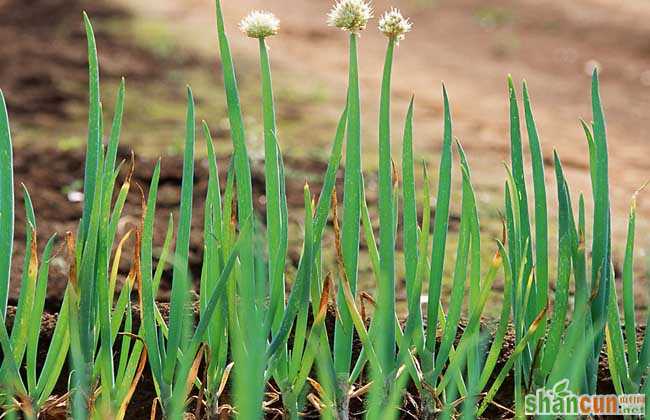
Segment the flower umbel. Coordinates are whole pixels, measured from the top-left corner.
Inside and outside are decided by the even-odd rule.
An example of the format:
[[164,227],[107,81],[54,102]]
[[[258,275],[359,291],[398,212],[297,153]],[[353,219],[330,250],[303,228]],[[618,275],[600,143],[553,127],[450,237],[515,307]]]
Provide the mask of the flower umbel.
[[363,0],[338,0],[329,13],[328,12],[327,21],[328,25],[335,27],[354,33],[358,33],[366,28],[368,20],[372,18],[372,8],[370,4]]
[[246,17],[242,19],[239,25],[239,28],[243,33],[252,38],[265,38],[269,36],[275,35],[278,33],[280,21],[276,17],[275,15],[269,12],[261,11],[251,11]]
[[408,18],[404,18],[398,9],[393,8],[385,13],[384,14],[379,21],[378,27],[380,31],[390,38],[394,39],[398,42],[404,39],[406,33],[410,31],[412,27],[412,24]]

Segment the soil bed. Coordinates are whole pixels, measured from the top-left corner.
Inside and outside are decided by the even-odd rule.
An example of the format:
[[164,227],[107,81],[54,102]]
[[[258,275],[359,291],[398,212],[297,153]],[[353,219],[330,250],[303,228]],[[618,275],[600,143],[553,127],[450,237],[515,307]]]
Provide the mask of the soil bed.
[[[75,232],[82,213],[81,193],[83,176],[84,156],[81,151],[63,151],[55,149],[21,149],[14,152],[16,207],[15,233],[10,303],[15,304],[18,298],[25,248],[26,221],[21,185],[25,186],[29,192],[35,209],[38,239],[39,256],[51,234],[58,234],[57,245],[61,244],[66,232]],[[183,160],[179,157],[162,158],[159,192],[154,235],[154,247],[162,246],[170,213],[177,219]],[[291,216],[302,217],[303,200],[302,189],[303,183],[308,179],[312,194],[319,194],[321,186],[320,175],[325,172],[326,164],[320,161],[303,159],[299,160],[287,158],[285,162],[287,175],[287,200]],[[192,276],[197,280],[201,270],[203,217],[208,176],[207,160],[200,160],[195,164],[192,228],[189,263]],[[156,160],[143,159],[136,156],[131,186],[118,230],[118,239],[140,223],[142,198],[138,185],[146,192]],[[67,268],[64,257],[58,245],[51,265],[46,306],[46,311],[53,313],[57,311],[67,283]],[[264,182],[263,165],[253,163],[252,176],[254,200],[259,220],[264,223]],[[120,274],[126,275],[132,264],[132,244],[126,243],[121,259]],[[131,156],[127,149],[119,149],[118,160],[124,160],[124,167],[118,180],[118,187],[124,181]],[[160,299],[165,300],[170,286],[171,272],[169,267],[162,277]],[[225,186],[229,159],[218,159],[222,190]],[[293,249],[289,254],[289,264],[297,264],[300,249]]]
[[[152,402],[156,397],[153,380],[149,370],[145,369],[132,400],[128,407],[127,418],[138,419],[149,418]],[[484,419],[492,419],[511,418],[513,414],[511,410],[514,405],[512,398],[513,380],[513,375],[509,374],[494,399],[496,403],[489,406],[483,415]],[[41,333],[37,360],[38,370],[42,367],[56,323],[56,315],[44,314],[42,321]],[[416,389],[411,382],[403,399],[401,419],[415,419],[420,418],[419,411],[421,402]],[[598,394],[615,394],[607,365],[606,355],[603,351],[600,356],[600,364],[598,376]],[[494,375],[498,373],[509,357],[514,347],[515,338],[510,327],[505,338],[502,352],[497,362]],[[363,396],[351,399],[350,408],[351,418],[363,418],[364,406],[364,400]],[[54,390],[54,396],[65,394],[68,382],[68,375],[67,366],[65,366]],[[283,412],[281,399],[267,405],[267,419],[280,418]],[[335,311],[331,306],[326,319],[326,327],[331,341],[334,335]],[[303,414],[305,418],[318,418],[318,414],[315,408],[308,403]],[[357,358],[362,346],[355,334],[353,346],[353,361]],[[11,328],[16,307],[9,307],[7,319],[7,327]],[[228,384],[220,401],[222,405],[230,403],[229,386]],[[63,409],[40,418],[48,419],[62,419]],[[274,383],[267,387],[267,400],[274,399],[275,390]],[[169,313],[167,304],[163,303],[158,305],[165,320]],[[136,305],[134,317],[134,332],[138,329],[139,322]],[[462,321],[456,338],[459,339],[465,325]],[[637,336],[641,337],[645,331],[645,327],[638,327]],[[361,381],[356,387],[362,386],[365,379],[362,374]],[[198,316],[197,306],[195,304],[195,315]],[[484,323],[482,328],[491,329]],[[202,368],[198,374],[201,377]],[[192,395],[196,395],[195,389]],[[225,418],[229,417],[224,413]]]
[[163,68],[169,72],[171,62],[161,66],[161,60],[152,53],[116,37],[108,30],[110,22],[128,19],[128,13],[119,7],[103,1],[63,0],[0,0],[0,39],[4,40],[0,51],[0,79],[13,123],[26,121],[30,126],[59,124],[71,115],[71,110],[86,106],[88,78],[86,43],[80,11],[85,10],[93,20],[97,43],[101,45],[99,56],[103,80],[117,80],[127,73],[131,81],[145,80],[160,77]]

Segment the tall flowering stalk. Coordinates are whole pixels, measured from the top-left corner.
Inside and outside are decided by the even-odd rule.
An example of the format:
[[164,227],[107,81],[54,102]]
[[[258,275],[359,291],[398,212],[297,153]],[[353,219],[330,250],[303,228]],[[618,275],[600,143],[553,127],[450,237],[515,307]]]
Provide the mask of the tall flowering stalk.
[[392,66],[395,46],[411,28],[410,22],[402,16],[398,10],[392,9],[384,14],[379,21],[379,29],[388,39],[381,90],[379,125],[379,227],[380,243],[379,247],[380,261],[380,273],[378,281],[378,298],[376,316],[377,326],[380,332],[376,337],[377,352],[384,372],[388,373],[394,371],[395,353],[395,331],[393,327],[395,314],[395,235],[394,222],[392,166],[390,126],[390,102]]
[[[239,29],[248,37],[257,39],[259,43],[260,66],[265,158],[266,225],[267,233],[268,274],[270,294],[270,306],[266,322],[270,326],[272,334],[276,335],[281,327],[285,310],[285,290],[284,271],[287,248],[286,196],[281,191],[284,180],[280,160],[280,151],[277,139],[277,132],[269,53],[266,38],[278,34],[280,22],[272,13],[263,11],[252,11],[240,22]],[[288,373],[287,358],[287,346],[285,341],[282,346],[278,359],[277,368],[274,373],[276,381],[282,390],[286,390]],[[297,413],[295,400],[290,392],[283,392],[283,399],[288,410],[293,413]]]
[[377,416],[383,404],[382,400],[387,396],[394,377],[396,342],[394,323],[395,315],[395,219],[392,158],[391,154],[390,113],[391,77],[395,46],[411,28],[410,22],[396,9],[391,9],[381,17],[378,28],[388,39],[381,89],[379,124],[379,194],[378,198],[379,214],[379,261],[378,296],[375,320],[378,333],[373,336],[375,345],[381,368],[384,373],[383,378],[375,373],[376,377],[370,405],[371,417]]
[[[352,294],[356,294],[360,227],[361,177],[361,140],[360,95],[358,71],[357,43],[360,32],[365,29],[368,21],[372,16],[372,10],[369,4],[362,0],[339,0],[328,14],[328,24],[349,33],[348,113],[345,174],[344,185],[342,235],[342,255],[345,272]],[[334,362],[338,385],[338,397],[339,411],[347,412],[349,370],[350,372],[353,326],[351,316],[345,302],[343,288],[339,288],[337,300],[340,316],[336,323],[334,345]]]
[[272,331],[277,333],[284,311],[284,278],[283,274],[286,255],[286,231],[287,227],[282,214],[280,186],[279,151],[271,74],[269,55],[266,38],[277,34],[279,29],[279,20],[270,12],[253,11],[240,22],[240,30],[249,37],[258,39],[260,59],[263,124],[264,128],[265,168],[267,249],[269,262],[269,281],[270,287],[271,309],[269,317],[272,321]]

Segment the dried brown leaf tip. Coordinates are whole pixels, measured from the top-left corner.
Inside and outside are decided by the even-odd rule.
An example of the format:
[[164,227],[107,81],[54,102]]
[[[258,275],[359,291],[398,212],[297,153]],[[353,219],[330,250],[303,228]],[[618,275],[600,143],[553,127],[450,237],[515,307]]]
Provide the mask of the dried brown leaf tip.
[[76,245],[74,235],[73,233],[68,231],[66,234],[66,257],[69,267],[68,276],[68,280],[71,284],[75,293],[78,287],[77,278],[76,253]]

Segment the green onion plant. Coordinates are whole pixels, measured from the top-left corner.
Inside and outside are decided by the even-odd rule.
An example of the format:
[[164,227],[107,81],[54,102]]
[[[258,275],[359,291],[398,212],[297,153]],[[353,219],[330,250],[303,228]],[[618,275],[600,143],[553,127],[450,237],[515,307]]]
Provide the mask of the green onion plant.
[[[23,188],[27,225],[24,258],[16,307],[8,310],[14,231],[13,153],[7,107],[0,91],[0,301],[0,405],[7,418],[35,419],[62,409],[73,419],[124,418],[143,375],[152,378],[156,397],[151,403],[151,418],[223,418],[257,419],[277,410],[278,400],[285,416],[294,420],[314,410],[324,419],[355,419],[354,401],[362,399],[364,418],[398,418],[408,395],[419,418],[481,418],[504,404],[496,399],[509,392],[514,418],[525,418],[524,396],[566,380],[575,394],[597,393],[601,350],[606,352],[612,386],[617,394],[648,394],[650,336],[637,326],[635,263],[636,195],[632,198],[621,278],[613,270],[607,134],[597,71],[592,74],[592,122],[580,121],[588,143],[594,212],[588,220],[586,195],[573,196],[558,153],[545,157],[526,82],[519,98],[513,78],[508,78],[510,158],[504,169],[502,238],[486,238],[470,163],[460,140],[454,138],[451,103],[446,87],[442,85],[442,137],[435,190],[427,163],[422,163],[422,182],[416,178],[415,99],[411,99],[403,121],[400,161],[393,152],[391,81],[395,57],[413,24],[394,8],[380,16],[378,28],[388,38],[379,101],[377,209],[367,200],[363,169],[359,62],[360,35],[374,14],[365,0],[337,0],[328,16],[328,24],[348,33],[348,85],[319,194],[304,184],[300,255],[295,270],[288,270],[289,224],[285,171],[271,73],[269,38],[278,34],[280,21],[270,12],[252,12],[241,21],[239,30],[258,41],[264,145],[265,219],[254,211],[250,159],[236,73],[220,0],[216,0],[216,25],[233,154],[222,185],[212,132],[206,120],[200,123],[207,150],[208,176],[203,219],[203,259],[199,278],[191,279],[189,263],[197,122],[193,92],[188,86],[180,212],[170,215],[162,248],[154,256],[154,236],[161,161],[154,166],[138,227],[117,235],[134,168],[116,161],[125,101],[125,80],[119,84],[113,118],[105,136],[96,42],[88,15],[84,14],[89,66],[89,108],[82,217],[77,231],[51,237],[39,255],[36,213],[27,189]],[[68,283],[44,361],[38,360],[40,322],[43,317],[49,267],[58,243],[68,261]],[[163,311],[157,295],[165,266],[173,266],[169,311]],[[373,290],[359,291],[359,259],[362,251],[368,253]],[[403,271],[407,312],[404,319],[396,310],[396,286]],[[498,293],[501,304],[492,329],[485,326],[486,305]],[[450,217],[455,189],[460,196],[458,232],[451,232]],[[117,273],[123,253],[133,251],[133,265],[124,280]],[[323,238],[333,237],[335,256],[328,259]],[[554,192],[544,176],[551,165],[554,172]],[[53,395],[56,384],[68,384],[65,395]],[[557,206],[557,230],[548,211]],[[337,172],[344,165],[343,185],[337,185]],[[512,351],[503,351],[510,338]]]

